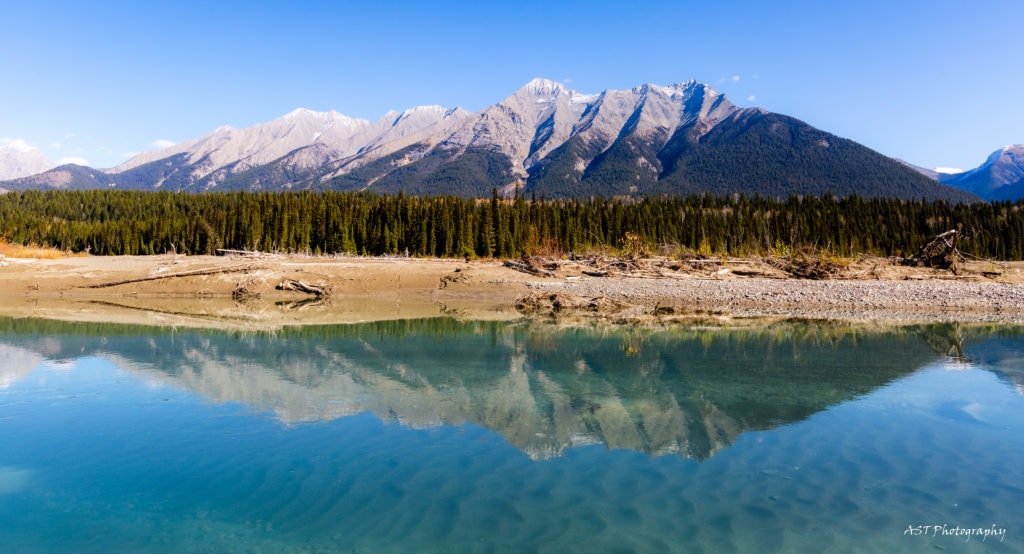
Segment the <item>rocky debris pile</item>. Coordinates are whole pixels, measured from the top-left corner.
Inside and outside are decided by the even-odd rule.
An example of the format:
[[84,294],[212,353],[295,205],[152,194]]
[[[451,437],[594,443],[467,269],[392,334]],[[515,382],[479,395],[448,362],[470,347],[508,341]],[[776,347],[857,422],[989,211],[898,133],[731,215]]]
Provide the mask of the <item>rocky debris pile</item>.
[[834,260],[817,256],[808,256],[800,255],[798,256],[779,257],[767,258],[766,263],[796,278],[802,279],[821,280],[845,277],[845,269],[842,265]]
[[786,278],[792,276],[756,259],[726,259],[719,257],[699,257],[684,259],[661,257],[649,257],[641,258],[600,255],[574,255],[564,259],[541,256],[525,256],[516,260],[506,260],[503,265],[514,270],[540,277],[551,277],[571,279],[581,277],[619,277],[672,278],[684,275],[701,275],[710,277],[727,273],[750,277]]
[[906,265],[921,267],[930,267],[949,270],[959,275],[964,258],[958,247],[963,234],[957,230],[953,229],[938,235],[920,248],[916,256],[902,261]]

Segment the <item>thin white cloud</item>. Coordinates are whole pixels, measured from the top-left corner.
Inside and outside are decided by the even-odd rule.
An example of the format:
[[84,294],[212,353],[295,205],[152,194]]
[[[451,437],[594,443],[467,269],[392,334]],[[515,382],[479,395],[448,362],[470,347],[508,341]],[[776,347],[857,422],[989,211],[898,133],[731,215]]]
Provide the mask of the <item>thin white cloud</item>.
[[735,75],[731,77],[731,81],[734,83],[738,82],[742,79],[741,78],[739,75]]
[[174,146],[176,143],[173,141],[165,139],[158,139],[153,141],[150,146],[155,149],[165,149]]
[[53,149],[55,149],[59,150],[62,146],[61,142],[54,142],[49,146]]
[[747,97],[747,101],[749,102],[753,102],[756,101],[756,97],[755,95],[751,95]]
[[62,158],[58,161],[58,165],[73,164],[84,166],[88,166],[89,162],[85,158],[77,157],[66,157]]

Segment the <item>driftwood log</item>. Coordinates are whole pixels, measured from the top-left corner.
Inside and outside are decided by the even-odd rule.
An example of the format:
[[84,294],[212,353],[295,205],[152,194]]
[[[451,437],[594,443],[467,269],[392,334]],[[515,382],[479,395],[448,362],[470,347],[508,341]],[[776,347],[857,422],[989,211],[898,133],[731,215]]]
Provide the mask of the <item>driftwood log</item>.
[[534,265],[531,260],[524,258],[521,260],[506,260],[503,265],[514,270],[538,276],[550,277],[554,276],[554,272]]
[[88,285],[87,288],[104,288],[127,284],[186,277],[205,276],[233,273],[249,273],[259,268],[251,265],[221,268],[203,269],[163,274],[151,276],[127,279]]
[[259,257],[263,255],[263,253],[258,251],[245,250],[229,249],[217,249],[216,252],[222,255],[229,255],[249,257]]
[[324,298],[330,295],[332,288],[328,285],[314,285],[295,280],[286,280],[276,286],[276,290],[296,291],[314,295],[318,298]]

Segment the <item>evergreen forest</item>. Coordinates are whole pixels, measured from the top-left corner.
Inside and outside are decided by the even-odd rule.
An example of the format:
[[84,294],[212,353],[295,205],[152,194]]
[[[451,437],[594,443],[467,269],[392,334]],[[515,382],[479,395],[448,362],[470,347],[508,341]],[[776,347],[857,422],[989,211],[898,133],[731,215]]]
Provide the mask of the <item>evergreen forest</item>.
[[546,200],[526,197],[475,199],[453,196],[386,195],[352,192],[233,192],[200,194],[111,190],[27,191],[0,194],[0,238],[15,244],[47,246],[70,252],[86,252],[97,255],[214,254],[223,249],[331,255],[397,255],[423,257],[512,258],[534,254],[559,255],[594,252],[683,256],[717,255],[748,256],[807,251],[845,257],[860,255],[910,256],[935,235],[953,228],[963,231],[962,252],[975,257],[1010,261],[1024,259],[1024,201],[970,204],[881,198],[792,196],[784,200],[738,195],[727,196],[651,197],[640,199],[599,198]]

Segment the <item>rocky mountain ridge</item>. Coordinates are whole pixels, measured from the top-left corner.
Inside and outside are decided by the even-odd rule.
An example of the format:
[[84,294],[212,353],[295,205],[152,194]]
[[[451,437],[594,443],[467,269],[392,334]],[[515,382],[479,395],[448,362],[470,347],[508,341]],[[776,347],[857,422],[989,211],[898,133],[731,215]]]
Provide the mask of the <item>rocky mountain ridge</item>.
[[937,178],[941,182],[977,195],[986,200],[1015,200],[1024,198],[1024,144],[1007,146],[994,152],[979,167],[960,173],[940,173]]
[[547,197],[632,196],[703,193],[728,194],[741,193],[780,197],[796,194],[830,194],[977,201],[977,197],[940,184],[883,155],[789,117],[755,108],[740,108],[706,84],[689,81],[666,86],[646,84],[626,90],[607,90],[598,94],[581,94],[556,81],[534,79],[505,99],[477,113],[429,105],[387,114],[375,122],[351,118],[338,113],[296,110],[276,120],[243,129],[220,127],[208,135],[158,151],[144,153],[117,167],[104,170],[65,165],[40,174],[0,183],[0,187],[13,190],[35,188],[178,190],[194,192],[228,190],[368,190],[387,193],[440,194],[487,197],[496,189],[509,196],[516,191]]

